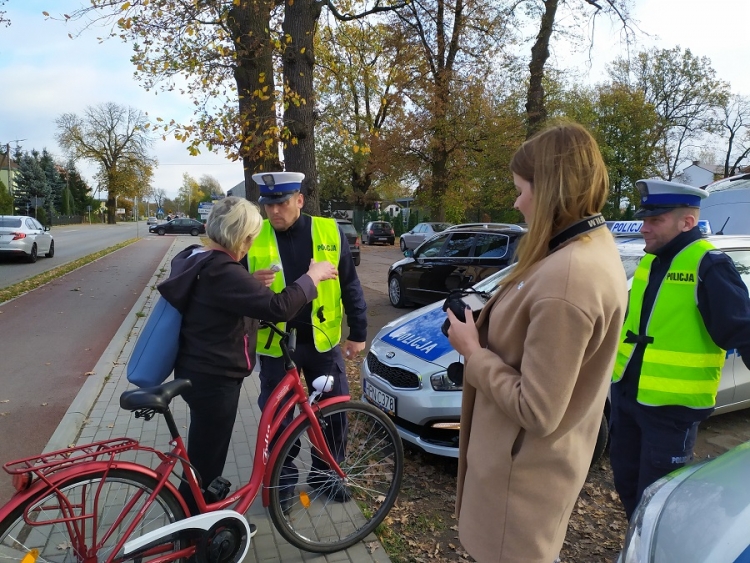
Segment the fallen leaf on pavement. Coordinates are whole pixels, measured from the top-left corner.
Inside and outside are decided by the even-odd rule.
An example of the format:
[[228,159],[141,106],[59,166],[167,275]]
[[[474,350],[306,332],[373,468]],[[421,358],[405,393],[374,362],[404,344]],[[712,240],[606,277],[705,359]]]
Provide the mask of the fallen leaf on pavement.
[[90,376],[95,374],[95,372],[93,371],[88,371],[90,372],[85,372],[84,375],[86,376]]

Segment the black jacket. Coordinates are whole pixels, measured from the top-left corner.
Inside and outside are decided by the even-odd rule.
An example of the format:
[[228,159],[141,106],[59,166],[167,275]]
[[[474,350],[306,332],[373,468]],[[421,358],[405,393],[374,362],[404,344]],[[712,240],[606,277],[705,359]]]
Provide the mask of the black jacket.
[[177,365],[190,371],[213,375],[220,375],[239,378],[248,376],[254,367],[258,319],[280,322],[290,320],[305,305],[317,297],[317,290],[310,276],[303,275],[279,294],[274,293],[261,282],[253,278],[244,267],[227,253],[220,251],[208,251],[200,245],[192,245],[179,253],[173,260],[169,278],[157,287],[161,295],[183,315]]
[[[717,250],[707,253],[702,259],[698,269],[697,306],[709,334],[715,343],[725,350],[738,349],[743,361],[750,369],[750,300],[747,289],[731,259],[723,252]],[[702,237],[700,229],[696,227],[689,231],[682,233],[654,253],[655,257],[651,267],[649,279],[644,295],[639,333],[645,334],[646,325],[662,282],[675,256],[687,246]],[[645,348],[645,344],[637,344],[621,381],[612,389],[634,399],[636,395]],[[694,409],[678,406],[656,407],[669,410],[674,417],[699,420],[707,417],[714,409]]]
[[[367,330],[367,307],[362,289],[351,254],[350,248],[346,237],[339,228],[341,250],[337,267],[342,300],[349,330],[348,340],[354,342],[365,342]],[[284,276],[287,284],[306,272],[313,257],[312,228],[312,216],[302,213],[297,221],[285,231],[275,231]],[[308,303],[288,325],[288,329],[297,329],[297,342],[313,342],[311,322],[312,306]],[[247,269],[247,257],[243,257],[242,262]]]

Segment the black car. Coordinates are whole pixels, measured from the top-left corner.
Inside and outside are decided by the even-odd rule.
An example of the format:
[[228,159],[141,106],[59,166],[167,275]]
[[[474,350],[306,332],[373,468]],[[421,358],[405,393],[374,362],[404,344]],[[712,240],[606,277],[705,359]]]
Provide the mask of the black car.
[[359,266],[361,258],[360,253],[360,238],[359,234],[356,230],[351,221],[344,219],[336,219],[337,224],[346,237],[350,247],[355,266]]
[[373,245],[377,242],[381,242],[385,244],[394,245],[395,243],[395,233],[391,224],[384,221],[372,221],[367,223],[363,233],[362,240],[363,244]]
[[200,234],[205,234],[205,225],[201,222],[195,219],[187,218],[177,218],[161,224],[149,226],[149,232],[159,234],[157,235],[174,234],[189,234],[193,236],[197,236]]
[[453,227],[426,241],[414,251],[408,250],[404,252],[406,258],[391,265],[388,276],[389,300],[394,307],[403,307],[410,304],[428,304],[446,298],[452,289],[467,288],[510,264],[514,258],[517,243],[526,230],[520,226],[496,227],[488,225],[477,227]]

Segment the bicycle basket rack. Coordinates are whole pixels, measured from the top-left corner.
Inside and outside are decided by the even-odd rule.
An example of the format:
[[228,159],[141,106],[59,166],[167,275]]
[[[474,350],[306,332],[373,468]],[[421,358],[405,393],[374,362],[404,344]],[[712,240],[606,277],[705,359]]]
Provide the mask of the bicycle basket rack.
[[129,438],[116,438],[82,445],[9,462],[3,465],[3,470],[12,475],[18,475],[29,472],[35,473],[38,477],[43,477],[60,470],[79,463],[99,460],[104,457],[111,459],[119,453],[140,447],[137,440]]

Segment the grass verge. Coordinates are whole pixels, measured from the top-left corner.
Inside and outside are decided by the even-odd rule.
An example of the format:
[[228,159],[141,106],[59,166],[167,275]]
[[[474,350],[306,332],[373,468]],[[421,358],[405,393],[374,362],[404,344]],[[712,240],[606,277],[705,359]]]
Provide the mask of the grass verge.
[[0,290],[0,305],[12,299],[37,288],[47,283],[100,258],[122,248],[138,241],[138,238],[132,238],[97,252],[83,257],[32,277],[28,279]]

